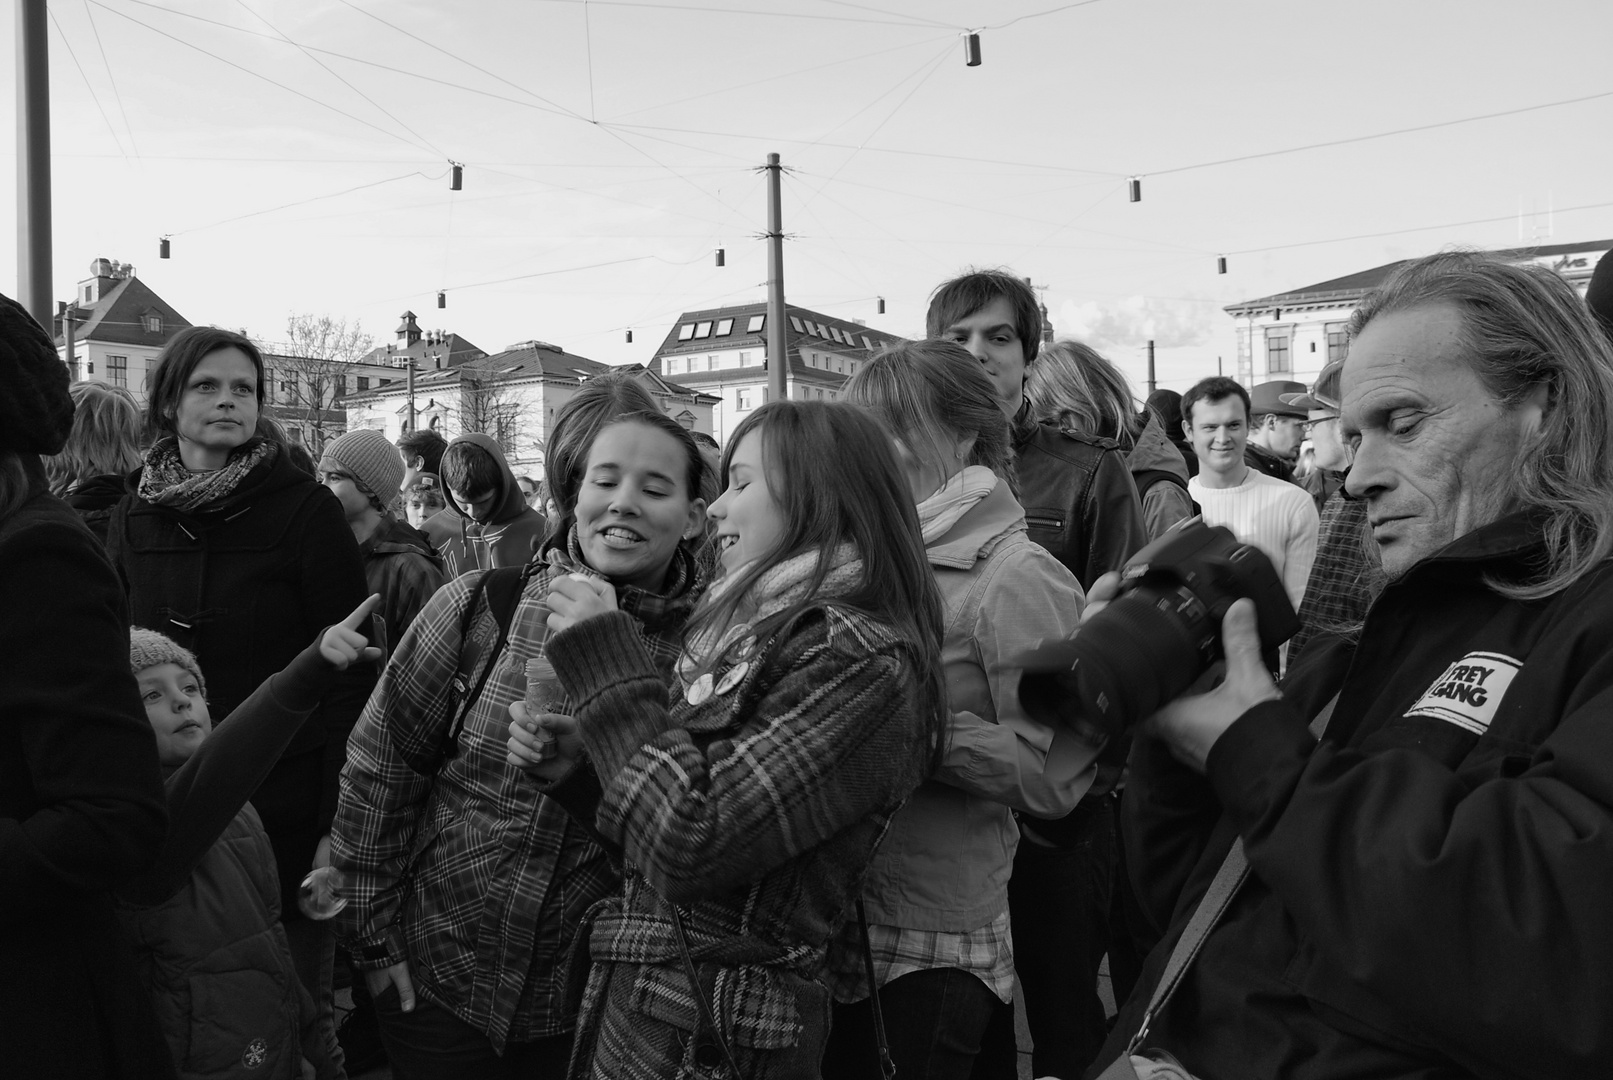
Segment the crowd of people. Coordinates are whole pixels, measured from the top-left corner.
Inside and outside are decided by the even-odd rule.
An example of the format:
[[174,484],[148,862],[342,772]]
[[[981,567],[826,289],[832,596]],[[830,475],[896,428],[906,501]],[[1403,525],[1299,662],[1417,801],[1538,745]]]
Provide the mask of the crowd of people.
[[[1613,1053],[1613,677],[1613,255],[1601,261],[1586,300],[1548,269],[1447,252],[1405,264],[1353,313],[1347,351],[1309,384],[1208,379],[1140,401],[1114,363],[1079,341],[1044,342],[1037,295],[1008,271],[969,271],[934,290],[924,338],[871,357],[834,402],[772,401],[749,413],[723,445],[684,429],[628,374],[589,379],[550,421],[542,478],[517,476],[494,438],[352,430],[308,456],[265,412],[263,356],[239,333],[191,327],[166,345],[142,409],[123,389],[69,380],[49,338],[16,303],[0,297],[0,855],[0,1073],[11,1077],[345,1077],[387,1062],[397,1080],[484,1077],[1011,1080],[1021,1075],[1174,1080],[1606,1076]],[[1110,678],[1190,688],[1145,716],[1081,697],[1082,636],[1135,632],[1139,591],[1196,535],[1228,537],[1227,573],[1190,572],[1147,616],[1176,649],[1122,651]],[[333,987],[346,975],[355,1003],[337,1024]]]

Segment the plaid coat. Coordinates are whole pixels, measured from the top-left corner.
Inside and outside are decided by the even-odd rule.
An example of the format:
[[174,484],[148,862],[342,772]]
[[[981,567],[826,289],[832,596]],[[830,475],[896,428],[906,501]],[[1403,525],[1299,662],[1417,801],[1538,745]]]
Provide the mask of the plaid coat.
[[[523,697],[526,659],[543,655],[548,632],[546,599],[552,579],[583,567],[563,559],[536,572],[523,588],[503,654],[466,721],[453,756],[446,756],[448,735],[458,704],[452,685],[462,647],[461,624],[477,574],[466,574],[439,590],[403,637],[351,737],[332,842],[333,863],[348,875],[350,901],[337,926],[363,969],[381,968],[407,958],[416,990],[489,1036],[495,1048],[561,1033],[572,1028],[563,964],[576,928],[588,906],[617,889],[619,874],[589,834],[506,760],[510,703]],[[685,622],[702,584],[692,558],[680,554],[666,597],[617,585],[626,633],[644,656],[649,680],[670,680]],[[490,642],[498,629],[483,603],[468,635]]]
[[829,605],[812,610],[715,679],[719,691],[695,705],[682,695],[671,704],[626,615],[614,614],[584,621],[555,637],[549,654],[573,699],[581,734],[598,776],[596,825],[607,841],[621,846],[628,868],[623,896],[595,908],[588,942],[593,962],[579,1024],[572,1076],[609,1078],[725,1076],[717,1049],[698,1030],[698,1014],[672,925],[670,903],[678,904],[708,1000],[745,1076],[754,1080],[817,1077],[830,1009],[822,972],[827,943],[844,919],[891,816],[922,779],[927,765],[912,649],[882,621]]

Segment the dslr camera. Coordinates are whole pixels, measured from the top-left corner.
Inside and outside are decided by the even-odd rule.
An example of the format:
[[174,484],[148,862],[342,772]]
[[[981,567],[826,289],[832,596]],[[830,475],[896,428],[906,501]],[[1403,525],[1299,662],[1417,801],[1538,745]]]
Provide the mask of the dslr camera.
[[1301,628],[1280,576],[1262,551],[1238,541],[1230,530],[1194,519],[1141,549],[1123,568],[1121,594],[1067,641],[1044,643],[1028,656],[1020,686],[1020,702],[1029,715],[1045,723],[1072,727],[1094,734],[1116,738],[1184,692],[1222,656],[1221,622],[1230,605],[1245,597],[1255,602],[1262,649],[1268,667],[1276,671],[1278,647]]

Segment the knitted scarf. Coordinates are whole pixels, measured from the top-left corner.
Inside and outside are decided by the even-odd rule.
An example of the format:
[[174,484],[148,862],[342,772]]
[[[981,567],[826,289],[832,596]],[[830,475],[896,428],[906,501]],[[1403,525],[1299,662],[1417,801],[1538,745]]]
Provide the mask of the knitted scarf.
[[965,513],[987,497],[1000,482],[1000,478],[988,468],[978,465],[970,465],[961,470],[947,481],[942,487],[918,504],[917,511],[925,545],[931,544],[947,533]]
[[253,439],[231,451],[224,467],[208,472],[193,473],[185,467],[180,456],[177,437],[167,436],[157,441],[147,453],[138,488],[138,496],[147,502],[189,512],[201,509],[226,497],[235,491],[250,472],[260,464],[273,461],[279,452],[279,446],[270,440]]
[[[687,638],[677,666],[679,677],[685,687],[722,656],[729,646],[750,636],[753,625],[789,608],[807,597],[811,579],[817,570],[822,552],[812,549],[771,567],[757,579],[742,609],[747,614],[744,619],[725,628],[705,627]],[[849,592],[862,579],[863,563],[854,545],[845,542],[830,553],[830,566],[817,595],[833,597]],[[744,575],[736,571],[727,575],[708,591],[705,603],[719,601]]]

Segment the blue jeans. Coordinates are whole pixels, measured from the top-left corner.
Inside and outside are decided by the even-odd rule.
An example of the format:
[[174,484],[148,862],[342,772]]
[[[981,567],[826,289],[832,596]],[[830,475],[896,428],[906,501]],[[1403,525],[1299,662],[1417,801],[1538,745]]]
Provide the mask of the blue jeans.
[[1100,1051],[1107,1035],[1105,1010],[1097,990],[1098,974],[1107,947],[1109,910],[1116,865],[1116,832],[1112,797],[1077,806],[1068,825],[1078,826],[1073,835],[1068,827],[1060,831],[1066,840],[1060,847],[1045,847],[1023,837],[1016,854],[1009,890],[1016,967],[1033,1045],[1033,1072],[1038,1077],[1080,1078]]
[[573,1032],[523,1043],[507,1042],[502,1055],[496,1052],[486,1034],[416,992],[415,1008],[406,1014],[400,1008],[397,986],[389,985],[374,1001],[380,1030],[395,1080],[560,1080],[566,1076],[573,1040]]
[[[988,1062],[980,1058],[981,1038],[996,1011],[1006,1008],[979,977],[952,967],[909,973],[889,982],[879,991],[889,1049],[899,1077],[929,1080],[1013,1080],[1015,1064],[1011,1050],[1005,1062]],[[834,1007],[831,1031],[823,1062],[823,1077],[841,1080],[881,1080],[870,1000]]]

